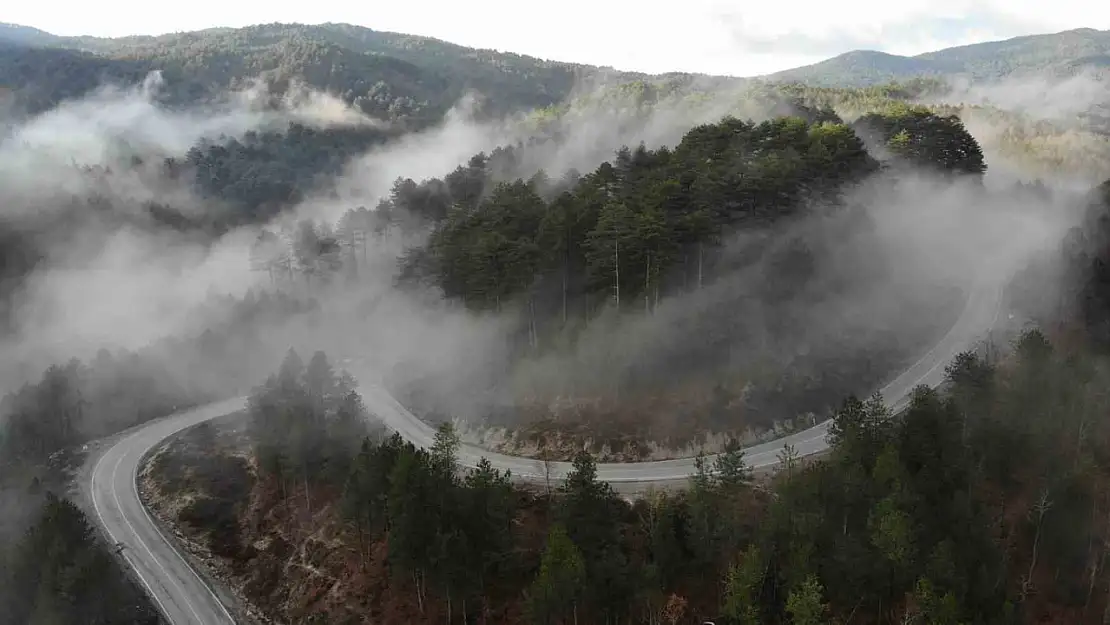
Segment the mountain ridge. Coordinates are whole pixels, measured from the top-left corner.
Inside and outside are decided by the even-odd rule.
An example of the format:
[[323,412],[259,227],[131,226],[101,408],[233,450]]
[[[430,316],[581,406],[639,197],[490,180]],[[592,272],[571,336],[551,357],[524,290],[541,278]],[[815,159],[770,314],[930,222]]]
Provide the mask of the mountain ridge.
[[[470,90],[484,94],[495,113],[548,106],[566,99],[583,81],[634,80],[646,74],[548,60],[507,52],[470,48],[437,39],[375,30],[347,24],[310,25],[273,23],[237,28],[217,28],[152,36],[141,35],[115,38],[83,36],[62,38],[29,26],[9,25],[0,30],[0,83],[18,90],[30,87],[37,95],[27,109],[34,112],[48,108],[60,99],[44,96],[39,84],[54,85],[44,91],[65,93],[68,98],[81,95],[41,69],[47,57],[56,62],[58,49],[70,53],[67,71],[79,74],[89,73],[110,78],[129,77],[135,63],[199,84],[184,90],[195,96],[239,88],[259,77],[279,89],[293,79],[302,80],[312,87],[338,94],[370,115],[394,118],[436,119]],[[91,72],[82,72],[78,65],[88,65]]]
[[43,30],[29,26],[4,22],[0,22],[0,42],[5,42],[26,45],[48,45],[59,40],[58,36]]
[[714,81],[719,87],[754,80],[770,83],[798,83],[818,87],[867,87],[924,78],[982,83],[1029,75],[1071,76],[1081,72],[1110,73],[1110,32],[1084,28],[964,45],[907,57],[874,50],[853,50],[815,64],[751,78],[677,72],[653,75],[600,66],[564,62],[486,48],[472,48],[435,38],[383,31],[345,23],[304,24],[275,22],[238,28],[222,27],[158,35],[137,35],[113,38],[87,36],[63,37],[29,26],[0,23],[0,83],[23,96],[23,110],[34,113],[84,93],[103,82],[131,84],[145,71],[162,70],[175,94],[171,99],[187,102],[247,86],[259,77],[278,92],[294,80],[337,95],[372,116],[409,120],[418,125],[437,120],[469,91],[485,95],[483,106],[491,114],[538,109],[562,103],[588,87],[647,80]]
[[[981,64],[990,56],[1016,57],[1018,68],[1012,58],[993,59],[1012,69],[1022,69],[1031,64],[1046,66],[1089,59],[1103,62],[1110,54],[1110,32],[1087,27],[960,45],[908,56],[871,49],[851,50],[816,63],[756,76],[718,75],[706,73],[668,72],[657,74],[617,69],[611,66],[567,62],[490,48],[469,47],[434,37],[387,31],[341,22],[310,24],[279,22],[261,23],[243,27],[219,27],[154,35],[129,35],[120,37],[80,36],[60,36],[32,26],[0,22],[0,41],[30,46],[68,48],[105,55],[118,55],[158,47],[186,45],[214,38],[244,37],[282,38],[300,38],[315,39],[366,54],[390,54],[408,61],[424,52],[438,57],[452,54],[471,59],[504,64],[508,61],[548,68],[608,73],[630,78],[684,74],[725,78],[752,78],[812,82],[818,73],[830,74],[819,82],[829,82],[837,77],[848,79],[839,86],[864,86],[876,83],[873,78],[860,72],[875,74],[891,73],[897,79],[966,72],[982,74]],[[851,75],[838,77],[847,67]]]
[[772,73],[761,77],[776,82],[800,82],[817,86],[862,87],[920,77],[967,78],[973,81],[995,81],[1028,74],[1072,75],[1083,70],[1110,71],[1110,32],[1087,28],[1080,28],[1051,33],[1019,36],[1007,39],[962,45],[910,56],[897,55],[874,50],[853,50],[813,64]]

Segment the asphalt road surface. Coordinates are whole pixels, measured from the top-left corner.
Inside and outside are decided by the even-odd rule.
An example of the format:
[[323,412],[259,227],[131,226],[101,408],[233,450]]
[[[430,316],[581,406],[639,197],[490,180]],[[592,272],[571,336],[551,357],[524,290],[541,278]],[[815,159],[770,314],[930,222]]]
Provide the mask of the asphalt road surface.
[[88,487],[97,522],[120,551],[121,555],[133,569],[148,594],[172,625],[194,624],[213,625],[236,623],[231,615],[207,584],[202,580],[161,532],[140,502],[136,482],[140,460],[146,452],[170,435],[190,426],[236,411],[245,405],[241,397],[180,413],[158,420],[125,435],[109,448],[95,461]]
[[[137,472],[143,455],[167,437],[187,427],[246,408],[245,396],[218,402],[151,422],[122,436],[96,459],[88,485],[97,521],[133,569],[151,597],[173,625],[192,623],[211,625],[236,622],[210,587],[204,582],[164,536],[140,502],[136,486]],[[943,381],[945,365],[958,353],[972,347],[997,318],[1002,288],[999,282],[975,284],[959,319],[935,347],[880,391],[895,411],[905,406],[915,385],[937,386]],[[435,430],[421,421],[389,395],[380,385],[363,381],[359,389],[369,410],[408,440],[419,446],[431,446]],[[672,482],[687,479],[694,471],[694,458],[636,463],[599,463],[598,478],[615,484]],[[465,444],[459,451],[459,464],[472,467],[484,456],[495,468],[512,471],[519,479],[562,479],[572,467],[568,462],[552,462],[546,470],[538,460],[500,454]],[[829,420],[807,430],[746,449],[746,461],[755,469],[774,466],[783,447],[790,443],[802,457],[827,450],[826,436]]]

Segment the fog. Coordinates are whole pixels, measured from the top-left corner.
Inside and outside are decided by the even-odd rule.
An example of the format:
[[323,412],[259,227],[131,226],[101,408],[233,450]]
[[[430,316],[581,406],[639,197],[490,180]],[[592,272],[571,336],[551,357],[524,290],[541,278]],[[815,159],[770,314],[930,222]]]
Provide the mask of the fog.
[[[1063,193],[1048,201],[1038,197],[994,194],[975,183],[958,183],[930,176],[902,174],[897,180],[877,179],[857,190],[846,202],[867,214],[871,229],[861,229],[860,212],[813,213],[766,232],[736,234],[724,242],[725,258],[750,254],[752,248],[766,250],[758,262],[728,269],[703,289],[665,299],[651,314],[600,315],[563,348],[515,363],[508,376],[499,368],[487,376],[469,360],[446,376],[438,367],[442,354],[428,335],[425,366],[434,374],[420,379],[418,393],[431,410],[459,418],[471,440],[502,443],[509,434],[499,428],[514,424],[513,407],[522,408],[534,418],[556,416],[579,422],[583,414],[599,419],[628,418],[648,422],[652,410],[668,413],[645,426],[665,445],[653,449],[651,458],[670,457],[684,446],[684,430],[707,425],[693,416],[720,387],[736,401],[754,401],[752,383],[776,384],[765,376],[850,375],[839,387],[843,394],[874,392],[926,351],[952,324],[976,281],[1004,284],[1031,258],[1055,250],[1060,238],[1079,216],[1080,196]],[[799,294],[784,303],[763,302],[773,258],[799,238],[814,254],[815,273]],[[748,415],[740,426],[786,427]],[[1051,299],[1057,284],[1044,284],[1040,295]],[[725,440],[706,439],[706,451],[715,451]],[[762,434],[757,428],[750,431],[751,443]],[[491,433],[475,423],[496,427]]]
[[[972,83],[965,79],[949,78],[947,91],[922,99],[922,104],[944,104],[962,107],[960,117],[967,128],[978,140],[991,167],[987,181],[999,188],[1017,181],[1041,179],[1047,184],[1077,191],[1099,183],[1110,173],[1110,126],[1106,125],[1106,102],[1110,100],[1110,85],[1104,72],[1089,68],[1083,68],[1070,75],[1043,73],[1009,77],[999,81]],[[1036,153],[1023,150],[1028,146],[1035,146]],[[996,114],[998,110],[1009,113],[1003,118]]]
[[1006,110],[1018,112],[1035,119],[1059,122],[1072,126],[1081,114],[1088,113],[1104,105],[1110,95],[1110,85],[1104,72],[1091,68],[1082,68],[1074,74],[1063,76],[1057,74],[1041,73],[1008,77],[998,81],[973,83],[965,79],[950,79],[948,92],[939,98],[940,101],[994,106]]
[[[426,408],[481,422],[488,413],[522,401],[548,403],[570,396],[592,397],[610,393],[616,381],[641,375],[648,380],[668,380],[676,358],[689,357],[691,346],[706,342],[707,328],[722,319],[743,327],[729,335],[731,353],[725,370],[750,377],[757,368],[789,369],[799,357],[842,349],[844,338],[878,344],[904,332],[919,335],[937,311],[925,308],[931,294],[967,288],[971,270],[1002,254],[999,280],[1029,256],[1052,245],[1075,220],[1075,198],[1063,191],[1053,202],[998,193],[919,175],[879,179],[854,191],[847,201],[852,210],[833,215],[818,207],[776,229],[726,240],[724,259],[746,255],[753,246],[774,251],[800,238],[815,252],[818,271],[800,299],[805,309],[772,307],[753,296],[769,272],[764,264],[739,263],[694,295],[666,298],[653,314],[601,314],[560,349],[522,361],[513,360],[508,335],[518,322],[516,316],[473,313],[429,290],[396,288],[397,257],[411,241],[388,235],[373,240],[356,287],[345,284],[286,287],[319,301],[319,311],[277,323],[255,322],[254,332],[264,343],[247,377],[260,382],[289,346],[304,352],[321,349],[365,379],[384,379],[401,388],[421,386]],[[166,179],[155,166],[129,167],[129,159],[138,153],[146,164],[182,154],[199,141],[281,127],[292,121],[321,127],[376,124],[334,98],[302,88],[277,102],[258,87],[228,97],[222,108],[171,112],[153,104],[160,78],[154,74],[145,84],[129,90],[107,89],[15,125],[0,147],[0,217],[18,226],[50,229],[44,257],[13,298],[13,333],[0,349],[0,373],[8,390],[52,362],[91,357],[99,348],[139,348],[163,338],[197,335],[223,314],[217,297],[268,288],[269,276],[250,270],[249,249],[258,229],[242,227],[214,241],[198,241],[172,231],[129,225],[93,214],[59,224],[48,216],[69,198],[98,194],[109,199],[113,211],[129,211],[152,199],[201,214],[214,208],[183,184]],[[478,152],[525,141],[536,131],[537,117],[524,115],[492,122],[476,122],[472,98],[454,107],[440,125],[381,146],[351,161],[344,174],[267,228],[278,231],[303,218],[334,222],[346,208],[375,206],[398,176],[421,180],[446,174]],[[545,126],[560,139],[525,151],[520,177],[542,169],[554,177],[570,169],[589,172],[622,145],[671,146],[694,124],[712,122],[729,113],[758,120],[784,111],[742,98],[736,86],[697,99],[667,98],[653,108],[620,109],[597,97]],[[788,343],[768,343],[771,323],[786,317],[804,330]],[[858,230],[860,213],[869,216],[870,230]],[[175,375],[199,376],[192,368]]]
[[[181,155],[201,140],[240,136],[251,130],[283,129],[290,121],[320,127],[377,123],[348,108],[335,98],[296,87],[282,98],[280,109],[260,105],[269,96],[258,86],[231,96],[224,105],[203,110],[169,111],[155,104],[154,97],[162,82],[155,72],[142,84],[130,89],[103,88],[83,99],[64,103],[45,114],[15,123],[0,147],[0,187],[3,191],[0,220],[37,238],[45,256],[13,303],[15,338],[7,340],[3,352],[8,370],[14,361],[55,362],[89,355],[101,347],[133,349],[183,330],[198,304],[212,293],[242,293],[258,279],[249,273],[245,253],[250,234],[236,231],[216,242],[199,244],[170,231],[156,231],[133,219],[146,202],[168,203],[187,215],[212,210],[184,185],[166,180],[159,167],[163,158]],[[96,197],[105,199],[108,210],[100,215],[86,206],[73,213],[75,202]],[[135,167],[130,160],[139,155],[145,164]]]
[[333,190],[329,188],[297,209],[296,216],[335,219],[346,209],[361,205],[372,207],[385,196],[398,176],[419,181],[444,175],[479,152],[489,152],[498,147],[522,145],[538,137],[551,139],[522,149],[520,168],[505,174],[512,178],[527,178],[542,169],[555,178],[570,170],[588,172],[612,158],[618,147],[644,144],[648,149],[675,145],[694,125],[718,122],[725,114],[760,121],[788,111],[751,100],[742,82],[729,82],[715,91],[706,91],[717,86],[717,79],[693,79],[689,86],[702,94],[698,97],[665,96],[652,104],[637,104],[620,89],[607,84],[582,86],[569,97],[573,105],[560,109],[557,117],[527,112],[491,121],[477,121],[477,94],[468,94],[447,113],[442,124],[428,130],[414,133],[354,160]]

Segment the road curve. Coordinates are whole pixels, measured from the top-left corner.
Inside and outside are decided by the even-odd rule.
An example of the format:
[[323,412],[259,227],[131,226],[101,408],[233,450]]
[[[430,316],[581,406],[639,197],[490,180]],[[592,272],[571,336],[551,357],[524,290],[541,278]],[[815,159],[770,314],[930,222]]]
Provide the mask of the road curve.
[[[141,458],[153,447],[171,435],[193,425],[246,408],[246,397],[238,397],[185,411],[149,423],[120,438],[96,460],[88,486],[98,522],[114,543],[123,545],[121,553],[171,624],[197,623],[207,625],[236,622],[213,591],[190,566],[158,528],[139,499],[136,483]],[[951,329],[926,355],[881,389],[884,398],[895,411],[907,405],[912,388],[922,384],[937,387],[943,380],[945,366],[957,353],[971,348],[998,317],[1003,283],[982,281],[972,286],[965,308]],[[425,448],[431,445],[435,431],[389,395],[381,385],[363,381],[359,388],[368,409],[405,439]],[[613,483],[657,483],[687,479],[694,471],[694,458],[634,463],[599,463],[598,478]],[[484,456],[496,469],[509,470],[519,478],[528,480],[561,479],[572,469],[569,462],[552,462],[546,470],[538,460],[491,452],[473,445],[463,445],[459,452],[459,463],[472,468]],[[790,443],[802,457],[827,450],[826,434],[831,421],[826,421],[806,430],[746,449],[746,461],[756,469],[774,466],[783,447]]]
[[210,588],[184,559],[158,527],[141,502],[137,490],[137,474],[141,460],[146,452],[169,436],[187,427],[236,411],[244,406],[243,399],[238,398],[207,405],[152,422],[124,436],[105,450],[95,463],[87,486],[97,522],[114,545],[121,546],[120,553],[131,567],[149,595],[171,625],[199,624],[204,625],[235,624],[235,620]]
[[[1004,282],[983,279],[972,286],[963,311],[946,335],[924,356],[879,390],[887,404],[896,412],[908,405],[912,390],[919,385],[938,387],[944,378],[946,365],[959,353],[972,348],[994,324],[999,313]],[[429,447],[434,439],[434,429],[416,417],[387,393],[380,385],[363,383],[359,389],[370,412],[379,417],[388,427],[419,446]],[[694,457],[667,460],[624,463],[601,463],[597,465],[598,479],[612,483],[657,483],[688,479],[694,472]],[[515,476],[529,480],[562,479],[573,468],[569,462],[551,462],[546,470],[541,462],[535,459],[497,453],[472,445],[462,445],[459,451],[459,463],[472,468],[484,456],[495,468],[512,471]],[[816,454],[828,448],[826,437],[831,418],[810,428],[779,439],[745,448],[745,461],[755,469],[771,467],[779,462],[779,454],[786,445],[792,445],[800,456]]]

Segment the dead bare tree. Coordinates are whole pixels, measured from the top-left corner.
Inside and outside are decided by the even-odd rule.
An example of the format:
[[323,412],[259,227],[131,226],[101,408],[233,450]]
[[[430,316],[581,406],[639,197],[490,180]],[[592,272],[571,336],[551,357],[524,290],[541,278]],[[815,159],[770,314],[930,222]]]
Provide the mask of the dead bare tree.
[[545,495],[550,499],[552,492],[552,487],[551,483],[552,469],[551,453],[549,449],[542,448],[539,453],[538,467],[544,480],[545,488]]
[[800,461],[801,455],[792,444],[786,443],[777,455],[780,467],[780,470],[785,470],[787,474],[787,479],[791,478]]
[[1022,582],[1021,595],[1022,601],[1035,590],[1033,580],[1038,558],[1039,542],[1043,525],[1043,519],[1054,503],[1050,499],[1050,489],[1046,486],[1042,490],[1040,495],[1030,511],[1030,517],[1035,517],[1036,528],[1032,548],[1032,555],[1028,571]]

